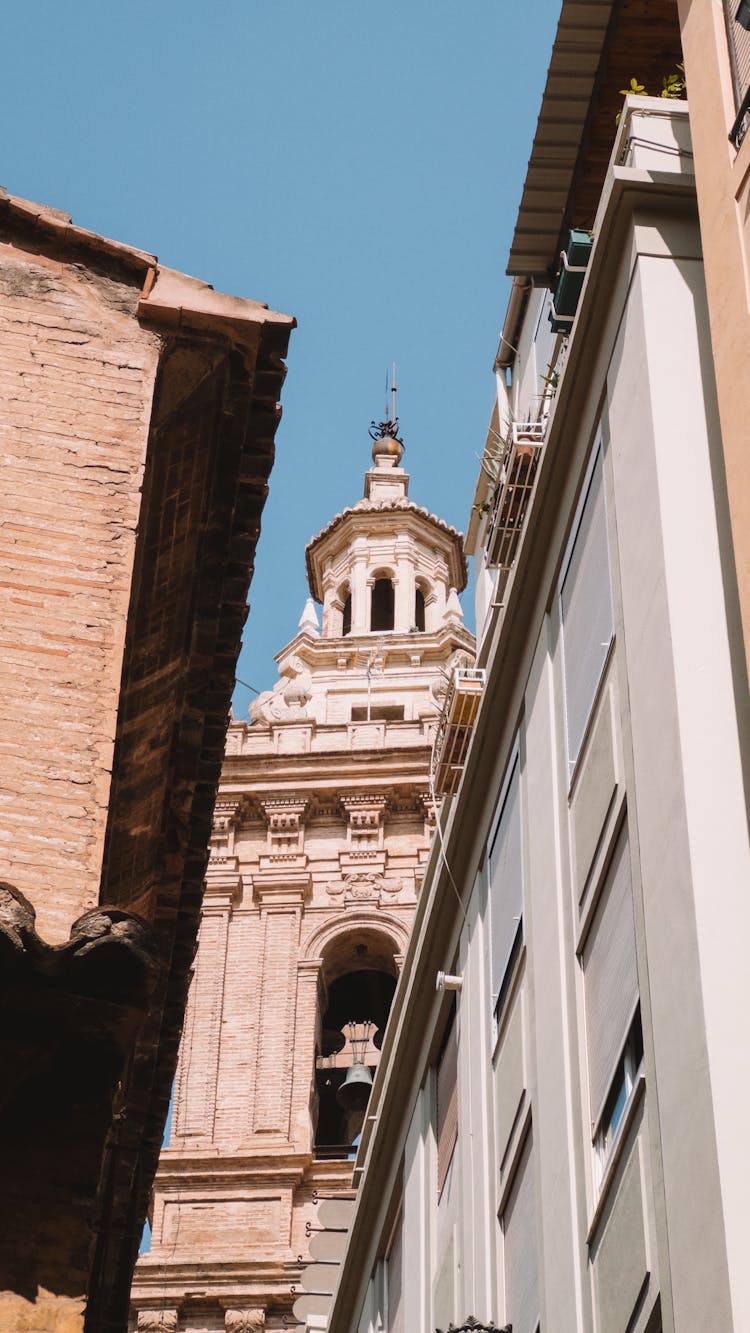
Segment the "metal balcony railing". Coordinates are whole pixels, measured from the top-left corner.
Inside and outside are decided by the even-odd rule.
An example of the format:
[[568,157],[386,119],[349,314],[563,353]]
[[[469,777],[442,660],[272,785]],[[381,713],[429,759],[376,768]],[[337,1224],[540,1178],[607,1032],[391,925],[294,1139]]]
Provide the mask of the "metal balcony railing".
[[514,423],[493,499],[493,504],[487,539],[487,565],[507,572],[511,569],[517,550],[542,448],[545,426],[544,422]]
[[477,668],[459,668],[453,672],[436,733],[433,751],[433,779],[436,795],[452,795],[457,789],[478,712],[485,681],[485,672]]

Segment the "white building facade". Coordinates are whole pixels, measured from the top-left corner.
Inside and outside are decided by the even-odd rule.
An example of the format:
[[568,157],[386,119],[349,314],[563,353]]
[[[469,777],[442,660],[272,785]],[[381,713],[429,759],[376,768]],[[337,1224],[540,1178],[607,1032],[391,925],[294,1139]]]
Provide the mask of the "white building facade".
[[741,717],[730,649],[736,611],[728,578],[729,544],[687,102],[627,97],[591,227],[593,244],[570,337],[550,331],[551,292],[533,274],[516,276],[498,358],[497,395],[467,543],[477,562],[478,665],[487,671],[484,695],[459,789],[443,810],[389,1024],[355,1170],[360,1195],[328,1328],[342,1333],[506,1326],[519,1333],[636,1333],[750,1329],[750,1268],[745,1257],[750,1156],[744,1126],[750,1071],[750,852],[739,734]]

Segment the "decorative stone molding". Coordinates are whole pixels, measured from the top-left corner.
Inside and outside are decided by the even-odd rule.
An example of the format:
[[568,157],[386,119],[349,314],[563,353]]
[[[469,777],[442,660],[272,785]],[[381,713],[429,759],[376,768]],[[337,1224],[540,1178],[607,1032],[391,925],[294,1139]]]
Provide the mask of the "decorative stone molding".
[[253,897],[262,909],[272,907],[286,907],[297,909],[310,897],[312,890],[312,876],[308,871],[287,867],[276,867],[272,872],[260,872],[252,874]]
[[408,942],[410,928],[406,921],[381,908],[377,908],[371,902],[364,903],[347,913],[337,913],[315,926],[307,937],[302,940],[299,968],[308,963],[318,967],[326,951],[340,938],[348,935],[354,930],[372,929],[374,933],[387,936],[392,945],[396,961],[405,952]]
[[227,1333],[264,1333],[265,1327],[265,1311],[259,1307],[250,1309],[235,1309],[227,1310],[225,1314],[225,1326]]
[[330,899],[338,903],[375,902],[378,906],[383,902],[394,901],[404,887],[403,880],[388,880],[384,875],[368,870],[345,873],[339,878],[330,880],[325,887]]
[[267,856],[270,861],[281,859],[287,862],[291,856],[296,858],[303,852],[304,842],[304,822],[311,802],[307,797],[300,799],[280,797],[262,801],[261,806],[267,827]]
[[[462,1325],[456,1326],[451,1322],[448,1326],[446,1333],[512,1333],[512,1326],[509,1324],[498,1328],[493,1322],[486,1323],[482,1323],[474,1318],[473,1316],[469,1316]],[[437,1329],[435,1333],[443,1333],[443,1330]]]
[[150,1310],[139,1310],[136,1328],[137,1333],[176,1333],[178,1321],[178,1310],[174,1309]]
[[255,725],[269,727],[276,724],[291,721],[298,721],[306,717],[306,706],[311,696],[312,678],[309,669],[299,657],[293,655],[280,665],[279,679],[271,690],[263,691],[250,705],[250,718]]
[[350,853],[355,854],[366,852],[379,852],[383,849],[384,831],[383,824],[387,803],[387,797],[368,794],[343,797],[341,803],[348,817],[347,841]]

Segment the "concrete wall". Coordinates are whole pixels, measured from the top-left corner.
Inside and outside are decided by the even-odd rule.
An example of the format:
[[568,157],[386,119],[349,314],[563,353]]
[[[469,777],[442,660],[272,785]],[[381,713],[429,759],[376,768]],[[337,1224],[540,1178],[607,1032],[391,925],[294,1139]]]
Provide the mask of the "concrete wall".
[[[465,1187],[451,1217],[453,1254],[461,1257],[452,1315],[502,1323],[509,1317],[503,1283],[502,1216],[531,1125],[541,1327],[547,1333],[651,1333],[654,1329],[750,1328],[742,1214],[750,1164],[740,1123],[747,1094],[750,917],[745,892],[750,866],[722,555],[726,529],[721,499],[715,497],[711,465],[718,427],[698,229],[688,196],[649,198],[650,177],[636,168],[616,176],[598,219],[597,247],[545,445],[552,482],[542,470],[522,552],[506,592],[506,607],[488,616],[480,656],[488,671],[487,693],[463,784],[448,819],[444,854],[468,901],[463,919],[438,855],[432,861],[423,892],[433,894],[421,930],[424,965],[418,956],[382,1088],[370,1157],[382,1162],[389,1140],[394,1145],[393,1189],[402,1139],[388,1117],[409,1026],[426,1022],[417,1077],[428,1086],[441,1012],[420,998],[431,983],[430,923],[444,942],[444,967],[459,970],[459,1163]],[[592,1140],[582,953],[616,840],[626,821],[644,1049],[611,1150],[601,1152]],[[559,594],[564,562],[588,466],[601,441],[614,632],[573,773],[567,755]],[[495,1034],[490,1009],[486,850],[507,764],[519,739],[524,853],[524,944],[510,972]],[[451,1312],[436,1308],[433,1270],[415,1254],[405,1269],[415,1326],[434,1327]],[[404,1232],[449,1229],[434,1198],[428,1217],[415,1211],[404,1191]],[[366,1174],[351,1240],[364,1269],[358,1229],[378,1215]],[[410,1133],[403,1152],[407,1180],[421,1157],[427,1102],[421,1093],[421,1138]],[[643,190],[642,204],[616,193],[625,183]],[[535,311],[530,303],[519,345],[524,349]],[[344,1306],[351,1288],[342,1281],[333,1319]]]

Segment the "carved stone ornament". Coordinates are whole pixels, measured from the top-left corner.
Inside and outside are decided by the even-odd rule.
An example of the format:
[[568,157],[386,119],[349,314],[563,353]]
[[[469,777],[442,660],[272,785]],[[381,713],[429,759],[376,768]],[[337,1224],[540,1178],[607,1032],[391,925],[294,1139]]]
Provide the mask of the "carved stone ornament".
[[[492,1322],[488,1323],[483,1323],[477,1320],[473,1316],[469,1316],[463,1324],[459,1326],[450,1323],[446,1333],[512,1333],[512,1326],[508,1324],[499,1328]],[[443,1333],[443,1330],[437,1328],[436,1333]]]
[[137,1333],[176,1333],[178,1321],[178,1313],[176,1309],[163,1309],[161,1310],[142,1310],[138,1312],[137,1327]]
[[307,667],[298,657],[293,656],[281,665],[279,679],[271,691],[262,691],[250,705],[250,718],[254,724],[263,727],[268,727],[275,723],[301,720],[307,716],[306,707],[312,693],[312,677]]
[[228,1333],[264,1333],[265,1327],[265,1310],[258,1308],[240,1309],[227,1310],[225,1316],[225,1326]]
[[376,901],[380,904],[384,898],[394,899],[403,888],[403,881],[387,880],[385,876],[372,872],[363,871],[349,873],[338,879],[331,879],[325,887],[329,897],[335,901],[353,902]]

